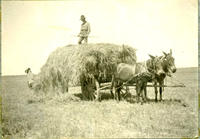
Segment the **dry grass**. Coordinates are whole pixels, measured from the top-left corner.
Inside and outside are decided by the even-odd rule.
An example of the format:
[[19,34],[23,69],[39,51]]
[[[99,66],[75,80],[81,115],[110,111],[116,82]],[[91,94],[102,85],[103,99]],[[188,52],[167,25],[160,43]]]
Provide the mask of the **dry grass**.
[[[178,70],[176,74],[177,79],[183,82],[186,86],[186,88],[166,88],[163,97],[164,101],[156,103],[153,101],[154,97],[154,93],[152,88],[148,88],[148,96],[151,100],[149,102],[142,105],[138,103],[135,103],[135,91],[133,90],[133,96],[132,101],[122,101],[118,103],[114,100],[110,99],[111,97],[108,90],[102,93],[102,102],[85,101],[81,100],[81,91],[80,87],[71,87],[68,94],[57,93],[60,95],[56,95],[52,92],[42,96],[41,94],[35,94],[29,90],[26,84],[26,80],[24,76],[8,77],[2,77],[2,84],[3,110],[3,133],[4,137],[17,138],[30,138],[35,139],[40,138],[47,139],[45,138],[84,137],[114,137],[112,138],[147,137],[151,138],[158,137],[170,138],[175,137],[179,138],[184,137],[193,137],[197,136],[197,121],[198,105],[197,100],[198,96],[197,91],[197,69],[191,68],[193,69],[186,69]],[[168,83],[171,81],[168,78]]]
[[[66,92],[66,90],[68,83],[74,86],[82,84],[83,81],[87,81],[95,77],[99,77],[103,79],[106,79],[115,71],[117,64],[122,62],[127,63],[136,63],[136,56],[135,49],[131,47],[127,46],[121,46],[113,44],[101,43],[96,44],[80,45],[70,45],[63,47],[57,48],[49,57],[46,63],[41,69],[41,71],[37,77],[36,82],[37,86],[41,86],[41,90],[44,92],[50,92],[56,90],[62,92]],[[81,78],[81,83],[80,81]]]

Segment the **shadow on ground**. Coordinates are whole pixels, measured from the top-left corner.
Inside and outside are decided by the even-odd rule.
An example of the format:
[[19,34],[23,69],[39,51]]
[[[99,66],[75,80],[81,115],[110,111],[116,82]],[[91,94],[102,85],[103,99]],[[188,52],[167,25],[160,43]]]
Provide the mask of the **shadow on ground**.
[[[145,103],[150,104],[155,104],[153,103],[157,104],[157,103],[169,105],[180,105],[184,107],[188,107],[188,104],[187,104],[183,101],[179,99],[164,99],[161,101],[159,101],[155,102],[155,99],[149,98],[148,97],[146,102],[141,102],[141,98],[140,97],[140,102],[137,102],[137,98],[136,95],[134,95],[130,93],[125,93],[127,94],[122,94],[121,97],[121,101],[126,101],[132,104],[138,103],[145,104]],[[113,100],[114,99],[112,95],[111,94],[111,93],[106,92],[102,92],[101,95],[101,101],[109,100]],[[34,99],[28,100],[27,104],[28,102],[28,104],[37,103],[44,103],[44,101],[47,101],[53,99],[51,98],[45,98],[47,99],[43,98],[44,99],[40,98],[36,98],[38,99]],[[81,101],[88,101],[84,99],[82,93],[75,93],[77,94],[72,94],[69,96],[74,96],[74,98],[76,98]],[[76,99],[65,99],[67,98],[60,100],[63,101],[61,100],[69,101],[76,101]]]

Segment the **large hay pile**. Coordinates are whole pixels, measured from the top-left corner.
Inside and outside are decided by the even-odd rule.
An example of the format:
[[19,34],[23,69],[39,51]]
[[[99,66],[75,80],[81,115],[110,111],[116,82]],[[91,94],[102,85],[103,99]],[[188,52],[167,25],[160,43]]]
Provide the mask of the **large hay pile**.
[[136,63],[136,53],[134,48],[127,46],[122,46],[111,44],[100,43],[98,44],[76,45],[70,45],[63,47],[58,48],[53,52],[50,55],[45,65],[41,68],[41,72],[38,75],[38,79],[37,83],[40,84],[42,91],[46,92],[57,89],[63,92],[67,91],[68,83],[73,86],[79,85],[87,87],[89,86],[89,81],[95,77],[103,81],[107,81],[115,70],[118,63],[127,63],[132,64]]

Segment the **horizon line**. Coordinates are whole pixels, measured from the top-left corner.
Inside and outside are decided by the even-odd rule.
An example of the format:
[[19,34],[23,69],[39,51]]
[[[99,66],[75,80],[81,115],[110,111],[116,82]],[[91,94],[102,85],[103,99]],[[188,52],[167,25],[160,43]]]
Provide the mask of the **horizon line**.
[[[27,74],[3,74],[5,75],[1,74],[0,77],[5,76],[25,76]],[[177,69],[181,69],[192,68],[199,68],[200,66],[193,66],[191,67],[177,67]],[[40,74],[38,73],[34,75]],[[33,74],[34,74],[34,73],[33,72]]]

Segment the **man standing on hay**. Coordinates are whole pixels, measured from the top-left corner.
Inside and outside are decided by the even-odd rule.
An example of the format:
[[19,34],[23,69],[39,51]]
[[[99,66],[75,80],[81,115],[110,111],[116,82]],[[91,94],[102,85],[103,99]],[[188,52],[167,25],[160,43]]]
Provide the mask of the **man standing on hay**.
[[90,24],[86,21],[84,14],[83,16],[82,14],[80,19],[83,23],[81,25],[81,29],[79,35],[78,34],[79,39],[78,44],[82,44],[83,39],[84,41],[87,45],[88,40],[88,36],[91,30],[90,28]]

